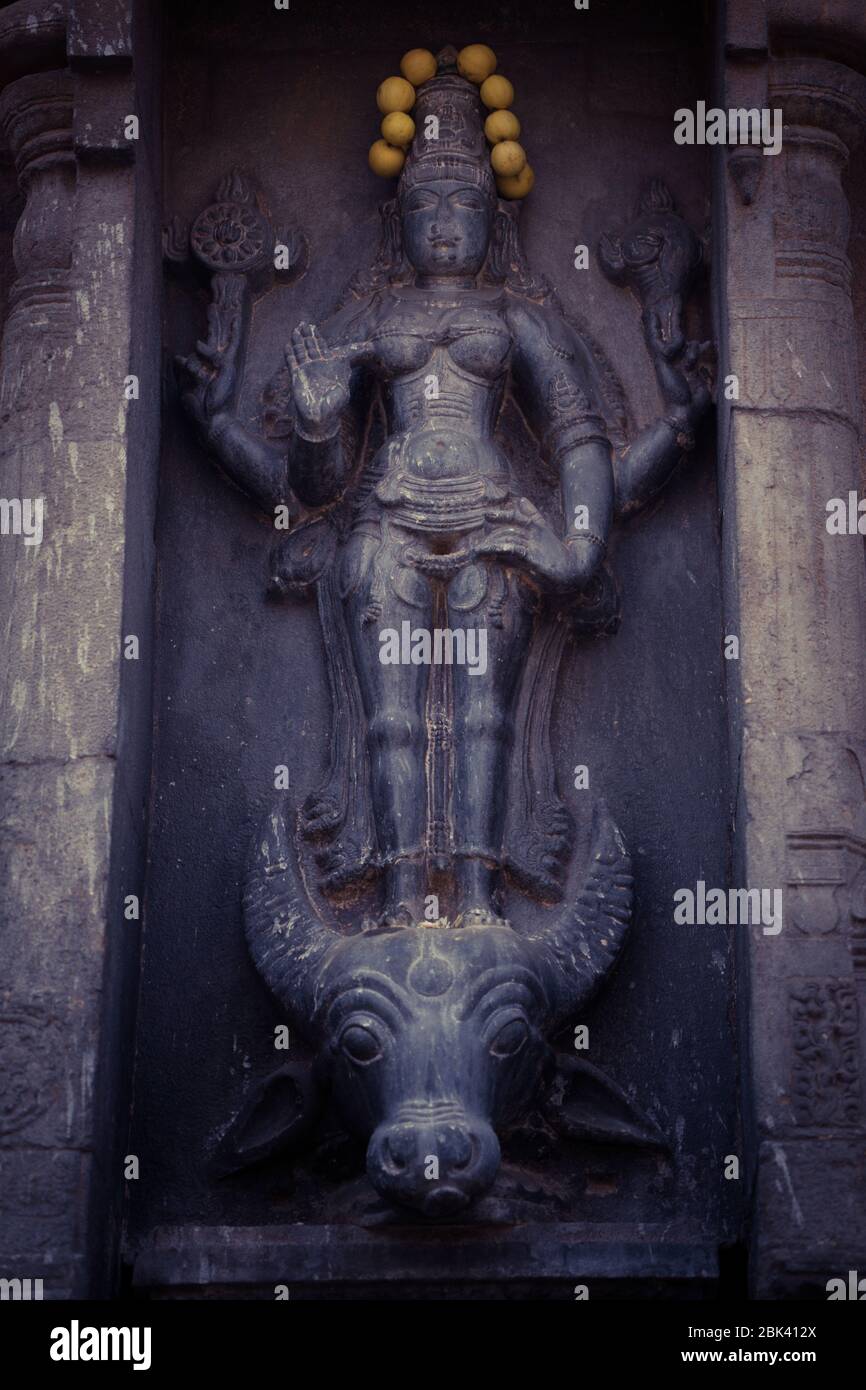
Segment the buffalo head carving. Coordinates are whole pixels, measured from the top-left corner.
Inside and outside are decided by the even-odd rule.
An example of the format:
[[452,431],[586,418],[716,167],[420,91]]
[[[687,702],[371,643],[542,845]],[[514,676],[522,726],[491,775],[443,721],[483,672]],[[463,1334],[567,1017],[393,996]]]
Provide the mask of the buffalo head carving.
[[[458,1214],[493,1185],[501,1158],[497,1132],[518,1121],[548,1084],[553,1054],[548,1039],[582,1011],[616,960],[628,929],[632,898],[630,861],[621,836],[603,807],[596,814],[589,872],[575,905],[552,912],[548,927],[525,934],[508,925],[449,928],[422,925],[346,935],[328,925],[312,910],[302,882],[294,843],[280,809],[270,812],[254,844],[245,888],[244,909],[248,945],[257,967],[294,1024],[317,1048],[317,1078],[327,1081],[343,1124],[367,1143],[367,1173],[375,1189],[387,1200],[434,1218]],[[307,1081],[291,1064],[273,1074],[257,1102],[249,1102],[233,1130],[244,1129],[247,1162],[307,1131],[312,1104]],[[615,1091],[595,1068],[573,1060],[568,1086],[603,1086],[609,1102]],[[637,1134],[623,1093],[617,1092],[619,1140]],[[223,1166],[245,1166],[235,1142],[235,1158]]]

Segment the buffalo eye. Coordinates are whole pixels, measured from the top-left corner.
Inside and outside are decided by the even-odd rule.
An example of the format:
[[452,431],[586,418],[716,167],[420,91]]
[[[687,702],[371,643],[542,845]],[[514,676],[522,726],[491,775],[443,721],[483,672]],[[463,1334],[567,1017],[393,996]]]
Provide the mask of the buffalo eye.
[[520,1018],[513,1018],[508,1022],[497,1032],[490,1045],[490,1050],[493,1055],[501,1057],[513,1056],[523,1047],[529,1036],[529,1032],[526,1022]]
[[382,1050],[379,1040],[375,1034],[367,1025],[359,1023],[352,1023],[344,1030],[340,1038],[340,1047],[347,1057],[354,1062],[361,1064],[369,1064],[381,1056]]

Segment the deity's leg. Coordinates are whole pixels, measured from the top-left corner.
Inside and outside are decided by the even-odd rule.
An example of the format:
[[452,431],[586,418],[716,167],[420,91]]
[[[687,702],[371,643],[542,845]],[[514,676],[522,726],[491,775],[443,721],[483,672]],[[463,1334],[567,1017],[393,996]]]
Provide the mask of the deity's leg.
[[344,598],[353,653],[366,719],[371,775],[371,800],[385,882],[385,920],[408,925],[420,919],[424,897],[427,805],[425,775],[426,728],[424,716],[429,667],[401,662],[383,663],[383,634],[402,635],[402,623],[430,627],[432,603],[428,582],[411,571],[411,604],[396,591],[394,577],[400,569],[399,547],[386,536],[382,539],[356,535],[349,543],[344,560]]
[[[473,566],[453,581],[448,596],[448,627],[466,629],[467,650],[478,656],[486,645],[486,670],[477,659],[475,665],[454,665],[452,672],[454,748],[453,759],[452,808],[458,903],[457,914],[465,922],[489,920],[497,915],[495,903],[501,868],[503,831],[514,707],[533,625],[533,602],[527,590],[515,577],[491,562],[485,568]],[[483,597],[469,608],[475,589],[483,590]],[[471,629],[476,633],[472,648]]]

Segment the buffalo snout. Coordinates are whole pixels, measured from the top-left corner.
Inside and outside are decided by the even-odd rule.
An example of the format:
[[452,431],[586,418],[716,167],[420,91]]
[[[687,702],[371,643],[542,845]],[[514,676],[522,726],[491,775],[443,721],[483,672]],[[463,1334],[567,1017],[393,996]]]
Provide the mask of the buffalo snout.
[[418,1210],[428,1217],[447,1217],[461,1213],[480,1194],[488,1190],[495,1178],[500,1160],[499,1142],[492,1128],[485,1121],[461,1114],[431,1116],[424,1118],[402,1116],[379,1126],[371,1138],[367,1155],[367,1172],[376,1190],[390,1201]]

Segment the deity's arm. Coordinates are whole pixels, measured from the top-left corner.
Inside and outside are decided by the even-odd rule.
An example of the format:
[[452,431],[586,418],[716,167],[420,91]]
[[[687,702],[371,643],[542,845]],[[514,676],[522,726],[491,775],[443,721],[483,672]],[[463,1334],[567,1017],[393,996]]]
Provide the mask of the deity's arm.
[[366,334],[365,303],[356,301],[335,315],[321,330],[307,324],[298,325],[285,352],[290,378],[283,389],[286,437],[278,442],[253,431],[240,418],[238,406],[248,335],[251,304],[249,290],[242,276],[221,276],[216,282],[209,317],[209,334],[189,357],[178,358],[183,404],[196,426],[204,446],[230,481],[270,513],[276,505],[291,504],[293,492],[302,503],[313,508],[329,504],[339,495],[352,460],[353,419],[360,407],[360,368],[369,346],[357,338]]
[[584,554],[591,570],[601,563],[612,524],[614,509],[614,481],[610,446],[605,423],[593,399],[593,385],[579,336],[554,308],[516,299],[508,314],[514,339],[513,374],[518,400],[550,463],[558,471],[566,529],[565,544]]
[[[646,427],[616,457],[614,462],[617,514],[628,515],[640,510],[668,482],[684,455],[694,448],[696,426],[711,404],[711,395],[707,383],[694,369],[690,347],[679,366],[657,352],[652,355],[666,413]],[[698,345],[694,346],[697,361]]]
[[302,323],[295,329],[286,354],[292,377],[295,425],[288,456],[288,476],[295,493],[306,506],[317,507],[328,505],[340,495],[354,463],[354,442],[366,412],[364,364],[370,354],[368,335],[372,327],[367,305],[354,301],[320,327]]
[[221,470],[235,486],[251,498],[266,512],[272,512],[276,506],[288,503],[290,498],[285,447],[276,445],[246,427],[233,412],[226,410],[213,415],[200,431],[203,442]]
[[246,278],[240,275],[222,275],[214,278],[213,297],[208,314],[208,337],[198,342],[194,353],[177,359],[182,403],[193,422],[205,448],[232,483],[268,511],[287,498],[288,488],[285,448],[254,433],[239,419],[238,406],[249,327],[251,300]]
[[289,455],[289,475],[294,492],[305,506],[316,508],[328,505],[339,496],[351,461],[347,460],[344,439],[346,430],[340,417],[333,426],[320,433],[316,433],[316,427],[308,425],[305,432],[300,426],[296,427]]

